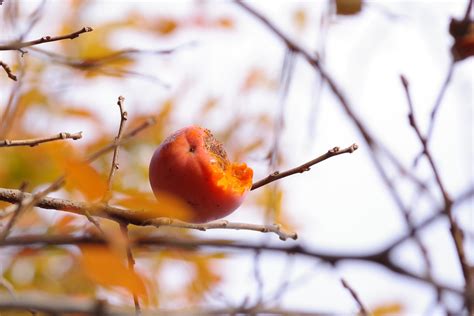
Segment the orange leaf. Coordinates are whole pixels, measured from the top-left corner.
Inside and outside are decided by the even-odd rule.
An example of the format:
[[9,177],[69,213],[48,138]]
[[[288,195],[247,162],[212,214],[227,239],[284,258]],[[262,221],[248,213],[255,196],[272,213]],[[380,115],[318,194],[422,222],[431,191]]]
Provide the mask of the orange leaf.
[[105,179],[87,162],[72,158],[62,162],[65,164],[66,174],[66,186],[74,188],[80,191],[88,201],[97,200],[103,197],[107,189],[107,184]]
[[167,18],[163,17],[158,19],[155,23],[154,27],[156,31],[162,35],[169,35],[175,31],[179,25],[177,21],[171,18]]
[[234,20],[233,20],[229,17],[220,17],[222,18],[218,18],[215,23],[216,23],[217,26],[226,29],[232,29],[234,26]]
[[147,295],[144,281],[140,275],[126,267],[121,256],[108,247],[100,246],[86,246],[81,247],[82,253],[80,260],[83,269],[87,276],[94,282],[102,286],[109,287],[119,287],[123,288],[147,301]]

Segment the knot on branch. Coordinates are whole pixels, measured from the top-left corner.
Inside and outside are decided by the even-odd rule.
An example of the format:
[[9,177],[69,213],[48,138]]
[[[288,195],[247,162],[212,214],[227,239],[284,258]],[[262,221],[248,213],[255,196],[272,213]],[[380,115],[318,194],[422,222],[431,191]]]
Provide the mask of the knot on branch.
[[349,147],[349,153],[352,153],[358,149],[360,147],[355,143]]

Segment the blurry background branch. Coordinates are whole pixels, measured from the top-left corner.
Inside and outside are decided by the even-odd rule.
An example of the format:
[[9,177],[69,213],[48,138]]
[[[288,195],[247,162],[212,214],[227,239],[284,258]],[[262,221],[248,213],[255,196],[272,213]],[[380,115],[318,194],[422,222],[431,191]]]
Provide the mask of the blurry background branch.
[[[321,250],[310,249],[300,245],[288,246],[277,246],[230,240],[194,239],[189,239],[148,236],[140,236],[131,239],[131,246],[138,247],[178,248],[193,251],[207,249],[228,249],[254,251],[261,251],[299,255],[310,258],[324,261],[332,265],[347,261],[363,261],[377,264],[396,274],[431,285],[442,291],[446,291],[461,295],[463,291],[448,285],[442,284],[434,280],[416,274],[402,267],[391,259],[391,252],[395,249],[390,247],[381,250],[366,254],[357,254],[328,252]],[[11,246],[40,245],[44,246],[61,245],[73,245],[90,244],[107,245],[108,241],[98,236],[71,236],[63,235],[57,236],[37,235],[14,236],[0,242],[0,246]]]
[[[75,314],[95,316],[97,315],[106,316],[133,316],[137,314],[132,310],[111,305],[102,300],[74,299],[66,296],[42,295],[22,295],[14,299],[8,297],[0,296],[0,310],[15,311],[20,311],[29,310],[46,313],[52,315]],[[195,307],[193,308],[161,309],[146,311],[142,311],[140,315],[145,316],[152,316],[159,315],[167,316],[190,315],[225,315],[246,314],[287,315],[316,316],[331,315],[331,313],[318,311],[277,308],[251,308],[239,307],[223,309],[215,308]]]

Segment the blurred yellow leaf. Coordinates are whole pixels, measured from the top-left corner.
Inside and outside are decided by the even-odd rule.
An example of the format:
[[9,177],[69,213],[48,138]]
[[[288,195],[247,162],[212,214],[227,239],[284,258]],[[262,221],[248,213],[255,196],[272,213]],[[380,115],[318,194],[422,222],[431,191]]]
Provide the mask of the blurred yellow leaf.
[[[21,183],[27,181],[30,188],[52,181],[60,175],[63,171],[56,162],[55,158],[63,155],[59,142],[46,143],[36,147],[19,147],[3,148],[0,157],[0,161],[1,169],[0,173],[3,187],[19,187]],[[34,137],[39,135],[26,135],[25,138]]]
[[120,205],[132,209],[136,211],[131,217],[142,220],[163,217],[167,217],[179,219],[185,221],[191,217],[191,210],[187,203],[176,197],[165,192],[160,192],[158,199],[152,194],[138,191],[128,190],[129,196],[115,200]]
[[403,311],[403,306],[399,303],[394,302],[396,303],[390,303],[377,306],[376,307],[372,309],[372,311],[371,315],[374,316],[379,316],[400,315]]
[[293,21],[299,31],[302,31],[306,26],[307,21],[307,17],[306,13],[304,9],[297,9],[293,14]]
[[131,293],[136,295],[147,301],[147,295],[144,281],[140,275],[125,266],[123,258],[117,253],[107,247],[101,246],[86,246],[81,247],[82,253],[80,260],[83,269],[86,275],[94,282],[99,285],[107,287],[120,287],[125,289]]

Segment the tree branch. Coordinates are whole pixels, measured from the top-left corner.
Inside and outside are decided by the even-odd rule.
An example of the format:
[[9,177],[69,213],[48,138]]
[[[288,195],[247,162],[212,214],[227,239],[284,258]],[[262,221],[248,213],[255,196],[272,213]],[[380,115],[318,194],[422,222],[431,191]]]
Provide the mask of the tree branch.
[[320,156],[297,167],[288,170],[283,172],[279,172],[277,171],[271,174],[265,178],[258,181],[253,184],[251,190],[257,189],[272,182],[291,175],[304,172],[310,170],[310,167],[332,157],[342,154],[347,153],[352,153],[359,148],[357,144],[354,144],[350,146],[341,150],[338,146],[331,149],[326,153]]
[[[166,218],[143,219],[139,217],[143,212],[143,210],[135,210],[111,206],[102,203],[92,204],[84,202],[48,197],[44,197],[36,202],[36,206],[47,209],[52,209],[69,212],[81,215],[85,215],[87,211],[95,216],[113,220],[120,223],[128,223],[140,226],[147,226],[149,225],[157,227],[164,226],[193,229],[203,231],[210,229],[224,229],[245,230],[258,231],[264,233],[275,233],[283,240],[297,238],[297,234],[292,232],[288,232],[279,225],[261,225],[242,223],[233,223],[223,220],[200,224],[189,223],[174,219]],[[0,188],[0,200],[12,203],[17,203],[21,198],[23,194],[24,198],[30,197],[32,193],[24,193],[18,190],[10,189]]]
[[4,69],[6,73],[9,78],[15,81],[17,81],[17,77],[12,73],[12,71],[8,65],[2,61],[0,61],[0,66]]
[[47,137],[30,139],[18,140],[0,140],[0,147],[28,146],[33,147],[43,143],[60,140],[70,139],[77,140],[82,138],[82,132],[74,133],[61,132],[61,133],[51,136]]
[[354,299],[359,307],[360,311],[359,314],[361,314],[363,316],[368,316],[370,315],[362,302],[359,297],[357,293],[349,285],[342,277],[341,279],[341,283],[343,286],[343,287],[347,289],[350,294]]
[[[444,199],[444,210],[449,220],[451,233],[458,256],[458,257],[462,270],[465,281],[466,293],[469,293],[472,285],[471,282],[471,274],[464,250],[463,241],[463,235],[453,216],[452,211],[453,202],[448,193],[439,173],[439,172],[427,144],[427,138],[422,133],[418,125],[414,114],[414,110],[410,92],[408,80],[402,75],[401,80],[406,94],[409,111],[408,117],[409,117],[410,124],[413,128],[422,146],[424,155],[427,159],[432,171],[439,189]],[[474,307],[466,301],[467,308],[472,312]]]
[[6,44],[0,45],[0,51],[11,50],[20,50],[24,48],[41,44],[47,43],[69,39],[74,39],[80,36],[81,34],[93,31],[92,27],[83,27],[83,28],[75,32],[68,34],[60,36],[53,37],[49,36],[45,36],[35,40],[23,42],[13,42]]
[[118,169],[118,161],[117,163],[118,157],[119,147],[118,145],[120,142],[122,137],[124,124],[127,119],[127,112],[123,110],[124,97],[120,96],[118,98],[117,105],[119,106],[120,114],[120,121],[118,133],[114,141],[114,144],[117,144],[114,148],[111,167],[108,178],[107,186],[107,190],[104,196],[103,201],[104,203],[108,203],[112,195],[112,179],[116,170]]

